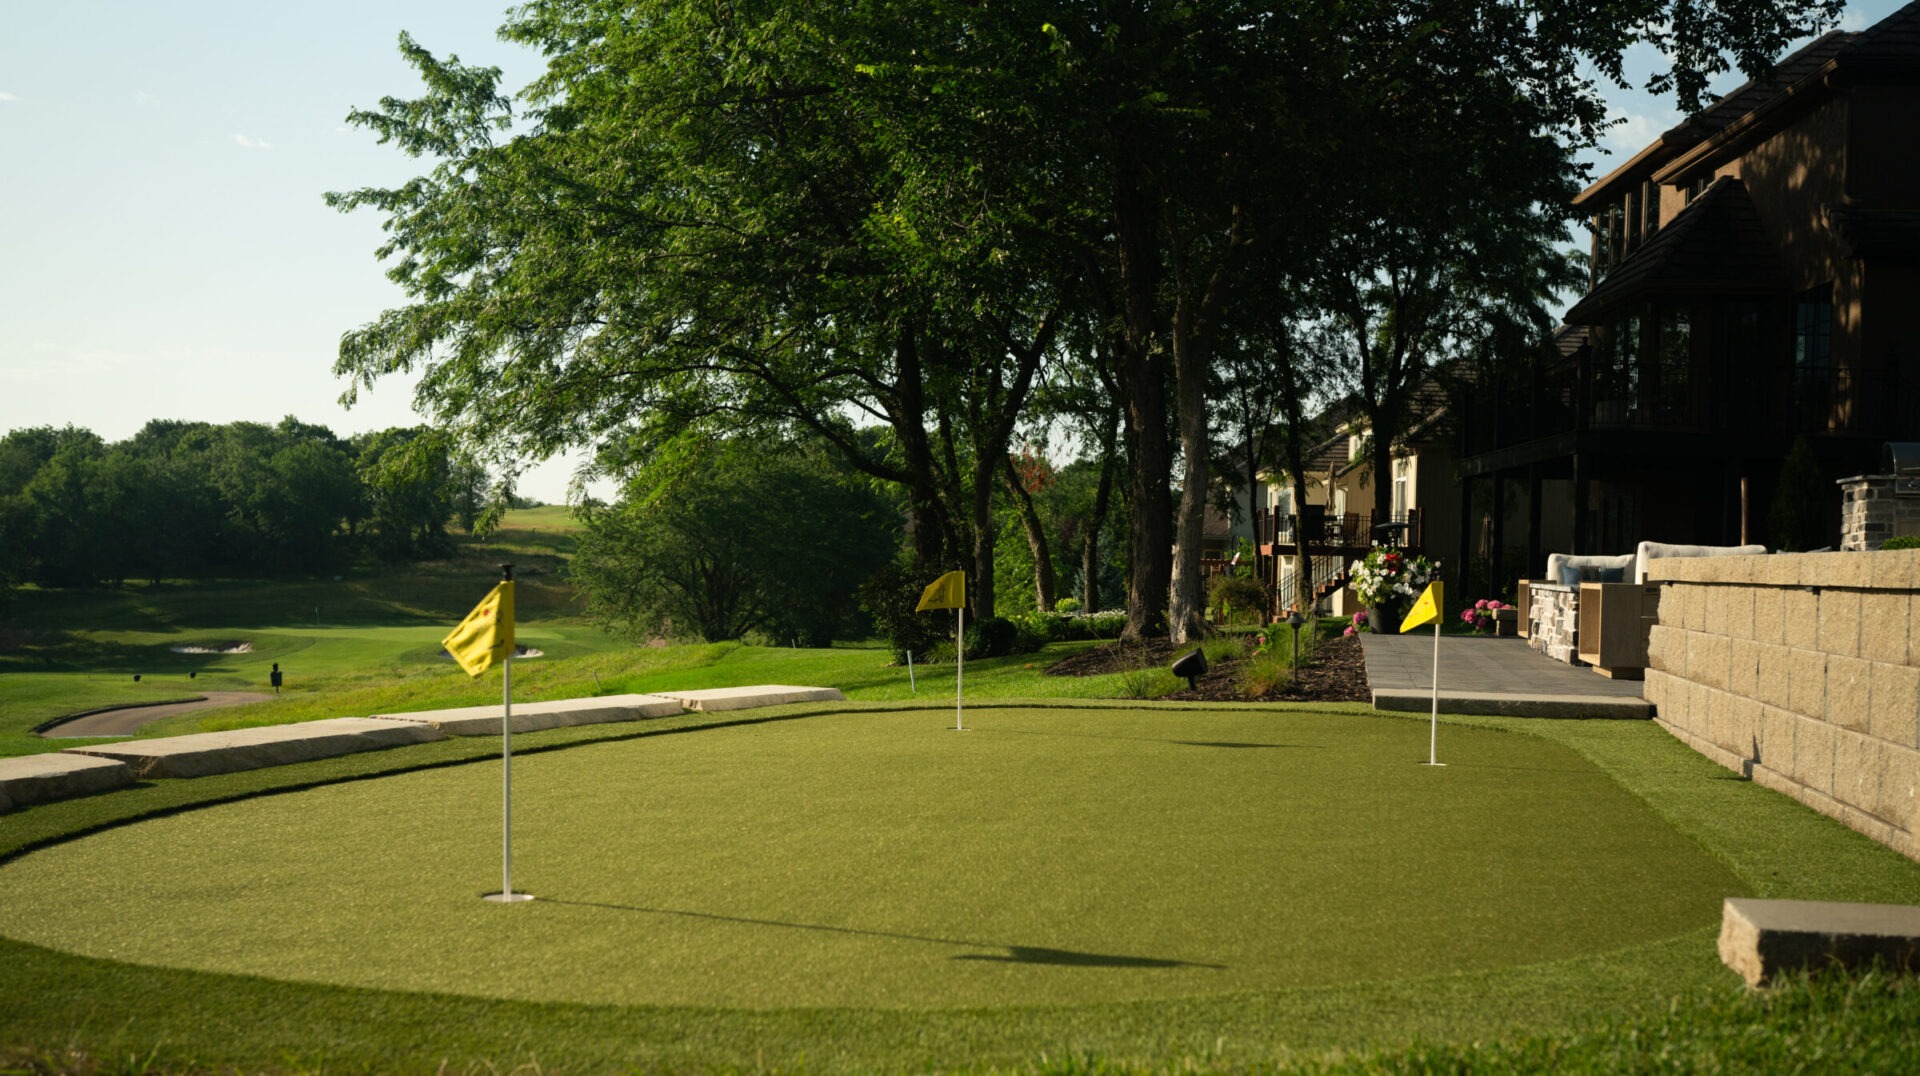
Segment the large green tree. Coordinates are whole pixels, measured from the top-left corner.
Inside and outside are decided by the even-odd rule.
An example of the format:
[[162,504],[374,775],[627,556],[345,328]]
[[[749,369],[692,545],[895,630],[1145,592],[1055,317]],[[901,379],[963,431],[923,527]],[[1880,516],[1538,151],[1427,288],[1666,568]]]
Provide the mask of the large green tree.
[[586,596],[590,612],[605,624],[639,639],[691,635],[710,641],[733,640],[754,632],[773,642],[825,646],[850,625],[857,587],[880,565],[889,563],[900,538],[893,506],[806,446],[742,440],[729,442],[694,434],[634,473],[619,504],[586,513],[587,530],[570,565],[569,577]]
[[[1593,141],[1605,112],[1589,69],[1617,78],[1626,49],[1650,43],[1675,60],[1658,85],[1695,104],[1707,75],[1733,60],[1752,70],[1839,5],[1837,0],[1607,0],[1573,9],[1532,0],[1359,0],[1288,7],[1246,3],[955,4],[546,0],[515,9],[502,33],[548,58],[517,118],[492,72],[401,43],[428,89],[352,117],[432,165],[408,184],[331,196],[339,208],[370,207],[386,216],[392,272],[410,301],[344,338],[337,369],[359,386],[398,370],[424,369],[419,399],[450,431],[524,455],[625,438],[636,422],[739,420],[738,428],[804,428],[907,495],[921,567],[971,560],[979,614],[993,610],[994,494],[1026,397],[1068,323],[1093,322],[1121,404],[1129,481],[1129,632],[1184,637],[1199,629],[1201,520],[1211,479],[1207,386],[1226,342],[1272,297],[1273,281],[1319,280],[1326,316],[1341,322],[1379,431],[1391,435],[1409,383],[1450,350],[1446,336],[1533,318],[1552,268],[1539,249],[1570,176],[1559,146]],[[854,432],[863,422],[886,425],[885,452]]]

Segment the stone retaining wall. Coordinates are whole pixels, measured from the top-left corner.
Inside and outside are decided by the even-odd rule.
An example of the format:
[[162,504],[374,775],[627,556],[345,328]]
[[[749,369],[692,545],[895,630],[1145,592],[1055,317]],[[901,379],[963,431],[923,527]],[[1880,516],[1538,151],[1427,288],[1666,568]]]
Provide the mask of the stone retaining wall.
[[1654,560],[1648,578],[1664,585],[1659,622],[1652,630],[1645,693],[1663,727],[1707,757],[1827,814],[1912,858],[1920,859],[1920,550]]

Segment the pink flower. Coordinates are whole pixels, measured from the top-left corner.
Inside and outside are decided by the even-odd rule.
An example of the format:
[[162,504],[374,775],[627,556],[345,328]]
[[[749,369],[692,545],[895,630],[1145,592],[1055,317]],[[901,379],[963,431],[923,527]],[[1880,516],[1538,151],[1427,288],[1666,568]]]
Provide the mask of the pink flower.
[[1349,637],[1356,636],[1357,632],[1356,628],[1352,626],[1349,626],[1344,630],[1343,635]]

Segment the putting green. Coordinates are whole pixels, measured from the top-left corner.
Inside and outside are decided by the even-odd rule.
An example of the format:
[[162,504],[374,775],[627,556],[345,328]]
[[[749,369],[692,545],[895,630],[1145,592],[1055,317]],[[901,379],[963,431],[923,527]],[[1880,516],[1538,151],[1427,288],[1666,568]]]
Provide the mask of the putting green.
[[947,732],[952,712],[841,714],[580,746],[515,759],[515,884],[541,899],[508,907],[477,899],[499,883],[499,763],[463,765],[260,797],[128,825],[36,851],[0,868],[0,934],[59,950],[136,963],[400,990],[613,1004],[947,1008],[1171,997],[1385,979],[1547,961],[1621,948],[1715,923],[1722,898],[1747,891],[1737,878],[1572,751],[1531,737],[1458,727],[1441,730],[1442,769],[1426,767],[1427,724],[1368,716],[1243,710],[991,709],[969,713],[970,733]]

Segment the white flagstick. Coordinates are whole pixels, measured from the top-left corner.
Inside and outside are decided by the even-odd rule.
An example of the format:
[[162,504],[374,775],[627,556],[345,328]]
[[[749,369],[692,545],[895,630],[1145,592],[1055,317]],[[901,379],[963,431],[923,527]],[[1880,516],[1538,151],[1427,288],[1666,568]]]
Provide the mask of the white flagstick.
[[1442,620],[1436,614],[1434,630],[1434,653],[1432,703],[1432,713],[1430,727],[1430,758],[1427,765],[1434,766],[1445,766],[1437,761],[1437,719],[1439,654]]
[[957,662],[956,685],[956,723],[955,730],[965,731],[961,705],[964,673],[964,605],[956,607],[957,621],[956,658]]
[[[501,893],[485,895],[484,900],[502,903],[512,903],[534,900],[533,895],[528,893],[514,893],[511,886],[511,668],[514,655],[514,647],[510,647],[502,663],[503,673],[503,883]],[[507,582],[511,580],[511,565],[502,565]]]
[[917,681],[915,677],[912,653],[910,647],[906,653],[910,676],[910,688],[913,694],[917,696]]

